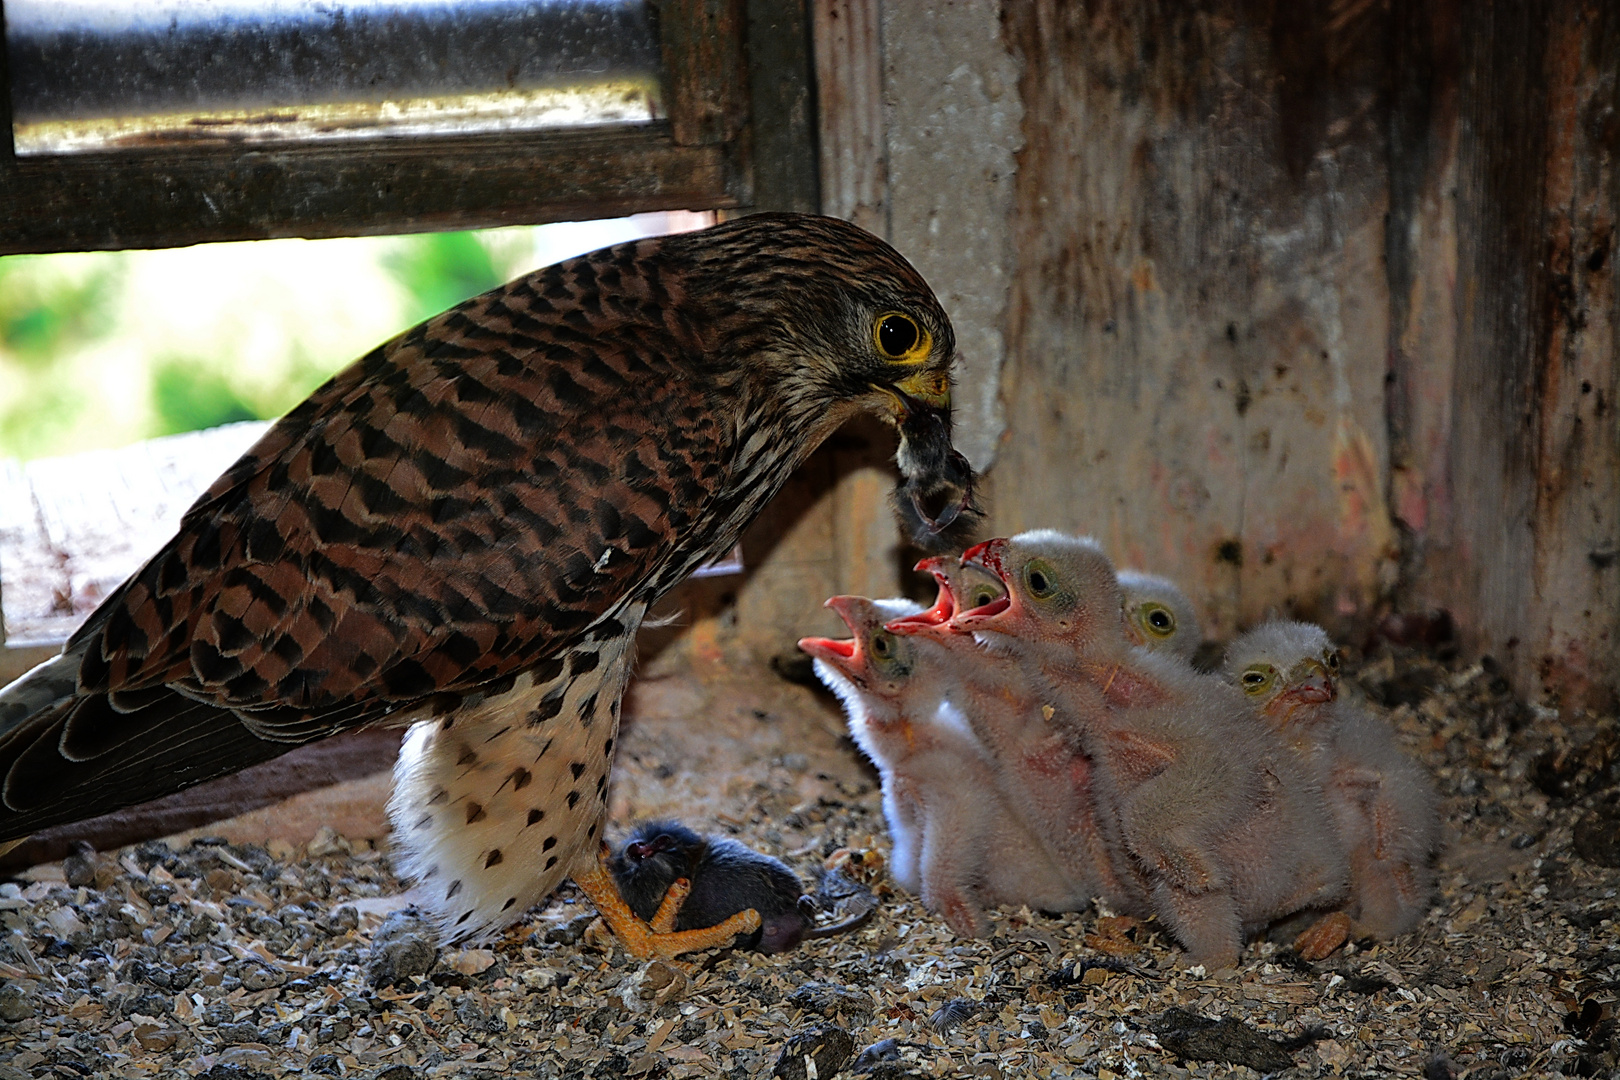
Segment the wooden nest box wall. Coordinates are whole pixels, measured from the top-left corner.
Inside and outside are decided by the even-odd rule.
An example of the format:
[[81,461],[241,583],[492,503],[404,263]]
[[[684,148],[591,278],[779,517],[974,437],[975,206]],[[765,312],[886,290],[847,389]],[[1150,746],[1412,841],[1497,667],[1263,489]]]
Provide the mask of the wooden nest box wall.
[[[1276,613],[1312,619],[1352,642],[1392,613],[1450,612],[1463,654],[1495,656],[1523,695],[1569,709],[1613,707],[1620,661],[1620,467],[1613,242],[1619,133],[1620,8],[1588,1],[1339,0],[1328,4],[1021,0],[998,5],[829,4],[846,33],[817,37],[822,108],[852,119],[841,137],[822,116],[823,204],[880,223],[941,293],[964,342],[960,421],[968,454],[989,471],[993,531],[1052,526],[1095,533],[1119,562],[1165,572],[1189,586],[1215,638]],[[829,78],[864,17],[883,30],[867,77]],[[866,174],[839,168],[872,146]]]

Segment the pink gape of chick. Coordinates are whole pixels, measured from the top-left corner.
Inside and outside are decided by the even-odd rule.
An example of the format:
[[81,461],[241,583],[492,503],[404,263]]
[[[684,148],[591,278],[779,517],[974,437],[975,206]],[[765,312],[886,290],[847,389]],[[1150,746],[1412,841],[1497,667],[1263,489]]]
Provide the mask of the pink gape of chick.
[[1017,657],[989,636],[983,641],[957,627],[953,620],[958,611],[980,608],[999,600],[1006,592],[999,579],[984,568],[943,556],[920,561],[915,569],[933,574],[939,590],[932,608],[888,623],[888,630],[914,639],[918,650],[938,656],[953,697],[973,732],[992,758],[1001,805],[1009,807],[1069,878],[1081,907],[1089,897],[1100,896],[1116,909],[1144,910],[1147,897],[1133,878],[1121,879],[1095,820],[1091,764],[1068,733],[1052,725],[1054,710],[1043,679],[1027,676]]
[[826,602],[850,627],[853,639],[804,638],[798,646],[814,658],[818,675],[846,705],[851,735],[882,773],[884,810],[893,843],[891,871],[901,886],[914,891],[961,936],[980,936],[988,931],[985,906],[1017,902],[1056,911],[1086,904],[1090,893],[1075,890],[999,796],[988,756],[946,696],[950,677],[940,654],[898,637],[884,628],[883,622],[918,610],[910,601],[841,596]]
[[978,545],[962,557],[1000,577],[1007,595],[954,617],[959,629],[995,637],[1047,682],[1055,709],[1053,723],[1068,732],[1091,763],[1097,822],[1121,879],[1136,876],[1151,899],[1151,908],[1187,950],[1189,963],[1221,968],[1236,961],[1246,935],[1299,910],[1330,907],[1346,893],[1347,863],[1318,786],[1294,754],[1246,715],[1242,698],[1219,680],[1196,674],[1178,659],[1130,646],[1121,628],[1121,594],[1113,566],[1093,541],[1040,530]]
[[[1385,939],[1411,929],[1422,917],[1434,886],[1433,861],[1440,847],[1438,808],[1432,782],[1425,770],[1402,753],[1389,726],[1338,695],[1338,652],[1322,629],[1306,622],[1270,622],[1250,631],[1230,644],[1226,661],[1226,674],[1247,696],[1256,716],[1290,746],[1321,783],[1336,825],[1349,852],[1350,893],[1343,911],[1361,932]],[[1317,960],[1337,946],[1339,939],[1322,937],[1297,943],[1303,956]]]

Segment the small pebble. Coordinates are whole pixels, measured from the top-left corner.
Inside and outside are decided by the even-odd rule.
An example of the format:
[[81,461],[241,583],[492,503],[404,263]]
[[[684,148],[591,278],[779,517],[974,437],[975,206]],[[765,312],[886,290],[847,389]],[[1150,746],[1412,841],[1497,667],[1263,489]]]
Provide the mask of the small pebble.
[[788,1005],[828,1018],[841,1014],[863,1016],[873,1011],[870,996],[833,984],[813,981],[804,983],[787,996],[786,1001]]
[[264,964],[247,963],[243,965],[239,977],[244,988],[250,991],[257,991],[282,986],[289,978],[285,972]]
[[310,857],[315,858],[351,853],[353,849],[351,842],[329,826],[321,826],[307,847],[307,853]]
[[855,1042],[846,1030],[836,1025],[824,1025],[795,1033],[785,1043],[770,1075],[781,1080],[807,1080],[810,1075],[806,1060],[814,1063],[816,1077],[826,1078],[835,1076],[855,1055]]
[[425,975],[437,961],[439,953],[436,943],[436,935],[428,922],[413,907],[391,913],[374,935],[372,947],[366,962],[367,980],[371,986],[380,988],[410,983],[412,976]]
[[75,843],[72,852],[62,860],[64,876],[69,885],[75,887],[86,887],[94,885],[97,860],[97,853],[91,845],[82,840]]
[[0,984],[0,1020],[14,1023],[31,1018],[36,1015],[37,1007],[33,1001],[20,986],[14,983]]
[[249,1023],[229,1023],[218,1026],[216,1034],[221,1041],[228,1044],[261,1043],[266,1041],[257,1027]]
[[850,1067],[851,1071],[857,1073],[871,1072],[880,1064],[900,1061],[900,1048],[898,1040],[891,1037],[875,1043],[862,1050]]

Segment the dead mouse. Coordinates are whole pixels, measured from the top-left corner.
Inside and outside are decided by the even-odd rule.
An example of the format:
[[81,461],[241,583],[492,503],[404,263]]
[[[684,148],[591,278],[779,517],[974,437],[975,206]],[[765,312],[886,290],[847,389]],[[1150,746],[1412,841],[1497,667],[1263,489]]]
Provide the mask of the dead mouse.
[[814,926],[815,902],[804,895],[799,878],[786,864],[724,836],[702,836],[674,820],[653,820],[638,825],[612,858],[609,868],[627,905],[643,921],[651,919],[672,882],[684,876],[691,884],[691,892],[677,915],[676,931],[711,927],[738,912],[754,908],[761,917],[761,930],[738,940],[739,946],[769,953],[788,951],[805,938],[820,938],[847,931],[864,922],[870,911],[830,927]]

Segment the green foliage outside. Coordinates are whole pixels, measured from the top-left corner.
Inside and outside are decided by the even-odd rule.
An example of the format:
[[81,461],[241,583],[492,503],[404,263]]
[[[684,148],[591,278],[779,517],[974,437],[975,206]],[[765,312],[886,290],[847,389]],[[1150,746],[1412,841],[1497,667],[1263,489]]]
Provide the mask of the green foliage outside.
[[508,277],[497,266],[489,250],[474,232],[449,232],[412,237],[384,258],[384,266],[411,298],[411,311],[407,321],[411,325],[503,283]]
[[296,241],[211,245],[175,252],[109,252],[0,258],[0,457],[30,458],[71,453],[248,419],[271,419],[288,410],[340,367],[401,330],[525,270],[535,248],[525,229],[312,242]]
[[79,273],[66,272],[45,256],[27,255],[0,259],[0,348],[21,367],[39,367],[48,365],[52,357],[78,343],[96,339],[113,328],[105,303],[115,288],[122,268],[116,257]]

